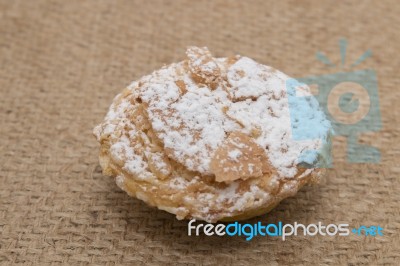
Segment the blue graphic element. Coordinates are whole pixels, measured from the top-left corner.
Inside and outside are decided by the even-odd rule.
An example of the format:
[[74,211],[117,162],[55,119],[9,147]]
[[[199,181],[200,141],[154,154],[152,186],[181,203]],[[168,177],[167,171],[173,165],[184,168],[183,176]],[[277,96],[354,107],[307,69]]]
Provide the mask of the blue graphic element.
[[[339,40],[339,45],[341,57],[341,66],[343,67],[345,64],[346,55],[347,47],[347,39],[343,38]],[[316,59],[323,63],[324,64],[331,67],[335,67],[336,65],[332,63],[326,55],[322,52],[318,51],[316,54]],[[368,50],[365,52],[350,66],[351,68],[360,64],[366,60],[368,58],[372,56],[372,50]]]
[[307,150],[303,151],[298,159],[300,165],[306,168],[311,168],[315,167],[324,168],[331,167],[331,159],[329,153],[327,157],[325,150],[330,150],[330,144],[327,129],[331,126],[330,122],[326,119],[323,112],[315,112],[319,109],[319,104],[316,97],[310,96],[302,96],[298,97],[296,94],[296,88],[304,84],[295,79],[288,79],[286,85],[291,120],[292,136],[294,140],[303,140],[320,139],[323,144],[322,148],[319,150]]
[[364,61],[368,58],[372,56],[372,51],[370,50],[368,50],[358,58],[350,67],[353,67],[358,65]]
[[344,66],[345,62],[347,46],[347,40],[345,39],[340,39],[339,44],[341,56],[341,65]]
[[326,55],[321,52],[317,52],[316,55],[317,60],[318,60],[325,64],[326,65],[331,66],[329,67],[333,67],[336,65],[334,64],[328,59]]
[[341,96],[339,100],[339,106],[341,110],[345,112],[350,114],[355,112],[358,109],[359,105],[359,100],[357,99],[353,100],[353,98],[354,94],[350,92],[349,93],[345,93],[342,95]]
[[[323,133],[326,131],[326,124],[322,117],[315,117],[315,108],[320,107],[332,125],[334,135],[343,136],[347,136],[347,151],[348,161],[354,163],[376,163],[380,161],[380,152],[374,147],[358,143],[358,134],[366,132],[377,131],[381,129],[381,123],[377,85],[377,80],[375,72],[370,69],[350,72],[342,72],[318,76],[313,76],[296,79],[289,79],[286,84],[287,89],[292,128],[292,135],[295,140],[320,139],[324,142],[326,139]],[[368,94],[370,102],[370,107],[366,115],[354,124],[344,124],[336,120],[330,113],[327,106],[329,94],[335,86],[343,82],[351,82],[359,84],[365,89]],[[331,167],[331,155],[322,153],[324,151],[305,151],[298,159],[313,167]],[[354,94],[350,91],[342,95],[339,99],[339,108],[346,113],[353,113],[359,108],[359,102],[357,99],[353,100]],[[305,84],[312,85],[318,84],[319,93],[313,96],[298,96],[295,88]],[[323,157],[323,162],[314,160],[316,156]],[[329,142],[324,147],[328,150]]]
[[383,228],[379,226],[372,226],[368,227],[364,226],[360,226],[359,228],[355,228],[351,230],[351,232],[357,235],[374,236],[374,237],[378,235],[379,236],[383,236]]

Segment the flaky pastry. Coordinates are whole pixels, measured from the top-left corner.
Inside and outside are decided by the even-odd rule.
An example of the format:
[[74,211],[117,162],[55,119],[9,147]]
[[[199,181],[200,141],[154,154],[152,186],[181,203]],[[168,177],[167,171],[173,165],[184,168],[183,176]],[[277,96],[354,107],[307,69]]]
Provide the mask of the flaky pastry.
[[[275,207],[282,199],[294,195],[305,184],[314,182],[323,174],[323,169],[300,167],[300,154],[306,150],[319,150],[324,143],[320,140],[295,140],[292,135],[288,97],[285,83],[289,77],[276,69],[260,64],[249,58],[241,56],[214,58],[206,47],[188,47],[187,59],[164,67],[134,82],[116,96],[103,123],[95,127],[94,134],[101,145],[100,154],[100,164],[105,174],[115,177],[117,185],[130,195],[158,208],[175,214],[178,219],[198,219],[210,222],[240,220],[263,214]],[[320,120],[326,126],[321,139],[328,140],[330,125],[321,111],[314,106],[312,117]]]

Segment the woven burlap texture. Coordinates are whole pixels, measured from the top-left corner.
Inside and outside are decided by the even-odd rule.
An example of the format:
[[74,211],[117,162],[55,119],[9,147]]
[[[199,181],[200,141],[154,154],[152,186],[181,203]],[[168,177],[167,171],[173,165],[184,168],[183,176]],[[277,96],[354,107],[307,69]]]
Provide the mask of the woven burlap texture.
[[[0,264],[55,265],[65,263],[75,265],[99,264],[116,265],[128,263],[136,265],[185,264],[223,265],[229,263],[258,265],[317,264],[333,265],[346,264],[397,265],[400,261],[399,161],[400,153],[399,123],[400,69],[399,46],[400,7],[397,1],[126,1],[15,1],[1,0],[0,8]],[[360,65],[360,69],[371,68],[377,72],[383,127],[381,131],[362,135],[362,142],[378,147],[382,154],[381,164],[348,164],[345,158],[345,138],[334,138],[334,167],[317,187],[305,187],[294,197],[283,201],[273,212],[250,221],[295,223],[335,223],[346,222],[352,225],[381,225],[384,229],[384,237],[351,236],[347,237],[291,237],[285,241],[272,237],[257,237],[247,242],[243,237],[223,237],[187,236],[187,221],[177,221],[174,216],[147,206],[140,201],[129,197],[117,187],[112,179],[102,175],[97,156],[99,147],[91,133],[93,127],[101,122],[114,96],[130,82],[165,64],[182,60],[187,45],[208,46],[215,56],[243,54],[295,77],[333,73],[338,69],[326,67],[315,59],[315,52],[322,51],[335,63],[340,62],[338,40],[343,37],[348,39],[347,61],[352,62],[368,49],[373,50],[373,56]]]

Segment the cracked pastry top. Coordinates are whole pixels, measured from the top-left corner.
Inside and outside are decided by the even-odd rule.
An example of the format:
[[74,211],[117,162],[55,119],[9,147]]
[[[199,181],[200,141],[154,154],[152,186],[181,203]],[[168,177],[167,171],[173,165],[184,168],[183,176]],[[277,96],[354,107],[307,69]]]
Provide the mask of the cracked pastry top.
[[[176,215],[177,219],[194,218],[210,222],[246,219],[269,211],[283,199],[296,193],[304,184],[314,182],[324,171],[314,168],[304,169],[299,166],[301,153],[308,150],[319,150],[329,137],[330,125],[316,101],[308,102],[313,110],[309,118],[318,120],[324,129],[319,139],[294,140],[291,131],[291,121],[285,84],[289,77],[276,69],[258,63],[248,57],[238,56],[223,58],[214,58],[206,47],[188,47],[186,60],[166,66],[134,82],[116,96],[103,122],[94,128],[94,134],[101,145],[100,154],[100,164],[105,174],[115,177],[118,185],[130,195]],[[309,93],[308,86],[302,86],[303,93]],[[308,158],[312,161],[318,158]]]

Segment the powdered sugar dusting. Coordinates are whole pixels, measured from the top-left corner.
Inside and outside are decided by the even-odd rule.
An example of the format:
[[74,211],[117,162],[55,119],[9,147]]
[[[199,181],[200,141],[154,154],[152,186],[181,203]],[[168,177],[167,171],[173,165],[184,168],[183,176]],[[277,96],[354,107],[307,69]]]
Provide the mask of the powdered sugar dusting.
[[238,159],[242,153],[240,150],[236,149],[231,151],[228,153],[229,158],[234,161],[238,161]]
[[[149,105],[147,109],[154,130],[158,131],[160,137],[163,141],[165,147],[172,150],[171,156],[178,161],[188,167],[188,169],[198,171],[205,174],[212,174],[209,170],[210,160],[214,151],[223,141],[226,137],[226,133],[240,128],[238,124],[227,118],[223,111],[223,108],[227,101],[227,94],[223,89],[210,90],[206,87],[200,87],[195,83],[190,81],[189,77],[182,77],[186,82],[187,92],[178,98],[178,94],[179,88],[174,82],[164,82],[164,75],[156,76],[155,80],[160,80],[160,83],[153,83],[148,86],[144,85],[141,91],[142,99]],[[174,67],[167,71],[162,71],[170,77],[175,75]]]
[[229,83],[232,87],[230,93],[233,98],[256,97],[267,94],[269,95],[279,93],[280,90],[284,89],[285,84],[283,82],[286,75],[268,66],[262,65],[247,57],[242,57],[233,65],[227,70],[227,78]]
[[317,140],[306,140],[298,141],[293,139],[291,131],[291,124],[287,98],[283,97],[275,100],[271,99],[266,95],[262,95],[256,101],[248,100],[232,103],[227,113],[228,116],[244,125],[244,130],[250,133],[252,129],[257,126],[261,128],[261,135],[254,139],[260,146],[264,148],[272,165],[276,168],[279,174],[286,177],[292,177],[296,175],[297,171],[296,167],[300,154],[305,150],[317,150],[321,145],[321,141]]
[[[125,184],[132,178],[140,180],[135,186],[141,187],[140,183],[152,185],[142,187],[142,192],[131,193],[146,201],[151,201],[145,191],[150,191],[154,188],[167,190],[171,200],[177,193],[184,207],[157,206],[183,217],[191,210],[191,206],[199,206],[198,212],[194,217],[213,221],[234,212],[256,207],[269,201],[274,196],[257,184],[265,179],[256,178],[270,174],[275,188],[284,180],[295,177],[298,173],[299,156],[305,151],[319,149],[330,132],[330,123],[325,123],[320,138],[299,141],[293,139],[286,86],[288,76],[270,67],[258,63],[248,57],[222,58],[213,58],[206,48],[191,48],[188,60],[167,66],[134,82],[124,91],[116,96],[103,123],[95,128],[94,133],[100,142],[107,140],[107,150],[114,164],[122,169],[116,179],[118,185],[129,193],[130,189]],[[215,161],[221,165],[227,162],[232,163],[221,172],[246,172],[245,178],[233,179],[222,186],[214,186],[214,182],[225,182],[216,180],[216,173],[210,165]],[[308,119],[323,119],[324,116],[315,104],[309,104],[315,113],[306,114]],[[230,144],[219,161],[214,157],[231,136]],[[267,161],[273,172],[267,173],[262,165],[250,158],[262,158],[262,162]],[[284,191],[296,188],[296,180],[292,178],[293,184],[283,186]],[[247,191],[240,191],[239,186],[243,180],[248,181]],[[246,145],[243,139],[231,138],[235,135],[243,134],[248,140]],[[183,174],[176,169],[176,163],[184,168]],[[229,206],[220,213],[215,212],[221,206]],[[305,171],[299,178],[310,174],[314,169]],[[157,139],[147,131],[150,126]],[[152,146],[157,140],[157,147]],[[173,168],[171,161],[176,161]]]
[[123,169],[125,169],[130,172],[142,177],[145,179],[150,176],[147,169],[148,165],[143,159],[142,154],[136,154],[132,148],[129,144],[129,140],[127,137],[123,137],[120,142],[117,142],[111,146],[110,151],[113,158],[120,162],[124,163]]
[[[149,82],[145,82],[140,89],[142,100],[148,104],[147,111],[153,126],[166,148],[171,151],[169,155],[190,169],[205,174],[212,174],[209,168],[211,158],[216,149],[226,138],[229,133],[238,130],[249,134],[256,128],[261,130],[261,134],[254,139],[265,151],[272,164],[282,177],[292,177],[296,175],[297,171],[298,158],[303,151],[309,149],[313,150],[320,148],[321,140],[299,141],[293,140],[291,132],[290,116],[285,86],[288,76],[267,66],[262,65],[247,57],[242,57],[227,69],[221,69],[221,73],[227,73],[228,89],[223,82],[214,90],[196,83],[190,77],[190,73],[175,70],[184,68],[182,64],[174,64],[154,73]],[[185,85],[187,92],[183,95],[174,81],[182,80]],[[314,112],[320,112],[317,108]],[[327,136],[321,136],[322,140]],[[219,64],[220,69],[223,64]]]

